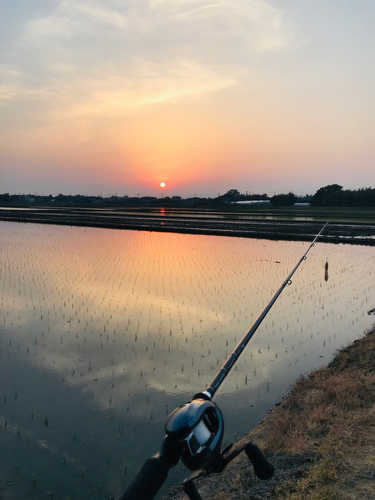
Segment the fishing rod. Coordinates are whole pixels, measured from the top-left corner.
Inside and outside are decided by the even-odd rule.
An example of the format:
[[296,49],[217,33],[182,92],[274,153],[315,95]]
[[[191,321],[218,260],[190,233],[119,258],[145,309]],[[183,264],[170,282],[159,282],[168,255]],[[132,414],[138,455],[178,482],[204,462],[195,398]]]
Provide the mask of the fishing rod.
[[330,221],[327,221],[312,242],[304,254],[300,259],[297,264],[285,280],[261,314],[241,340],[237,346],[231,354],[209,386],[203,394],[207,395],[211,399],[212,399],[220,386],[229,373],[240,355],[274,304],[286,286],[292,284],[291,279],[293,275],[303,261],[306,260],[308,253]]
[[166,479],[170,468],[176,465],[180,459],[189,470],[195,472],[182,482],[185,492],[191,500],[203,500],[194,484],[194,480],[209,473],[221,472],[240,452],[245,451],[253,466],[255,474],[261,479],[268,479],[273,476],[274,468],[267,460],[256,444],[248,441],[232,450],[232,445],[227,446],[222,452],[220,448],[224,433],[224,422],[222,412],[213,400],[214,396],[254,334],[286,286],[292,283],[291,278],[325,229],[329,222],[327,221],[316,236],[306,251],[257,319],[235,348],[205,391],[195,394],[190,402],[184,404],[176,409],[168,416],[165,426],[166,435],[163,441],[160,451],[147,461],[128,488],[120,500],[152,500]]

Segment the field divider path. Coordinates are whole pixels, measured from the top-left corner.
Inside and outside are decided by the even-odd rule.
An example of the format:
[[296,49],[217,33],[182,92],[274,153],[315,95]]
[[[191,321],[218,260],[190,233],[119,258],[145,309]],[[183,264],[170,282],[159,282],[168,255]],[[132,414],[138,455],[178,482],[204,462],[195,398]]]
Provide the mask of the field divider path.
[[[130,211],[97,210],[68,208],[46,209],[0,209],[0,220],[24,223],[49,224],[75,226],[108,228],[115,229],[134,230],[227,236],[279,240],[308,241],[317,233],[321,226],[321,221],[271,220],[232,217],[226,216],[218,217],[200,213],[194,216],[169,214],[163,215],[156,213],[136,213]],[[321,238],[322,242],[337,243],[344,243],[368,245],[375,245],[375,225],[371,223],[346,223],[330,222],[329,228]]]

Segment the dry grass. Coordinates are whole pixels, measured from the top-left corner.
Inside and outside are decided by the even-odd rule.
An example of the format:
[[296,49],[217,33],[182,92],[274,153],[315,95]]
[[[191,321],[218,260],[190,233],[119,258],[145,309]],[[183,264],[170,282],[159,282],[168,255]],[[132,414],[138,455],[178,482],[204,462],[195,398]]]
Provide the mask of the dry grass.
[[296,483],[280,485],[270,498],[300,500],[304,499],[319,500],[354,498],[374,498],[375,462],[374,458],[375,446],[375,329],[366,334],[364,338],[338,353],[333,362],[327,367],[314,372],[308,377],[300,379],[283,402],[270,413],[264,423],[264,431],[265,435],[264,448],[267,453],[274,456],[281,452],[290,456],[313,451],[319,453],[319,460],[304,472],[304,477]]
[[[309,376],[300,379],[280,405],[275,407],[259,426],[246,437],[252,439],[260,446],[275,465],[275,474],[271,480],[263,481],[256,479],[242,454],[220,476],[214,475],[197,484],[203,498],[214,500],[340,500],[375,499],[375,328],[361,339],[339,352],[330,365],[314,372]],[[186,497],[183,493],[168,498],[182,499]]]
[[269,453],[274,453],[281,450],[288,453],[299,453],[318,448],[323,450],[327,448],[336,454],[343,450],[347,452],[365,444],[365,436],[362,428],[374,421],[374,410],[375,374],[356,370],[345,371],[341,373],[329,375],[326,369],[319,372],[315,372],[306,380],[299,381],[285,401],[269,415],[266,423],[268,434],[266,448]]

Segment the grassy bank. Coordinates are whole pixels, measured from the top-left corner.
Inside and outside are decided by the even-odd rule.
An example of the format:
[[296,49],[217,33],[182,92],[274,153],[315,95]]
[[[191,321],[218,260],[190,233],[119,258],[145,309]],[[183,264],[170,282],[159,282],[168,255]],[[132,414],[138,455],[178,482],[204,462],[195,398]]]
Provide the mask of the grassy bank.
[[[266,499],[285,500],[346,500],[375,498],[375,327],[361,339],[340,351],[328,366],[300,379],[281,403],[274,408],[256,429],[247,436],[261,447],[275,467],[275,474],[271,480],[261,481],[256,478],[245,456],[240,455],[222,474],[201,479],[197,486],[203,499],[218,500],[261,500]],[[176,491],[168,498],[181,499],[187,498],[184,494]]]

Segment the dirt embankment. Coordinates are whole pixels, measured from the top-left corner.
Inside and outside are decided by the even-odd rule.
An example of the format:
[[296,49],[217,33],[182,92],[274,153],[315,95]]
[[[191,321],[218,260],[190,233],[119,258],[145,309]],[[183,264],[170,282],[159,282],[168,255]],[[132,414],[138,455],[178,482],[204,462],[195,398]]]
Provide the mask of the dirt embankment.
[[[151,211],[89,209],[65,208],[46,209],[36,208],[0,209],[0,220],[18,222],[34,223],[135,230],[228,236],[283,240],[311,241],[321,229],[324,222],[308,220],[308,216],[302,220],[278,219],[272,217],[262,219],[242,214],[235,213],[203,212],[197,211],[165,213]],[[343,243],[375,245],[375,226],[372,222],[330,222],[319,240],[334,243]]]
[[[276,468],[271,480],[263,481],[257,479],[244,453],[240,455],[220,474],[213,474],[195,482],[203,499],[220,500],[342,500],[375,499],[375,327],[361,339],[339,352],[329,365],[298,381],[289,393],[245,439],[256,442]],[[178,486],[165,499],[185,500],[187,497]]]

